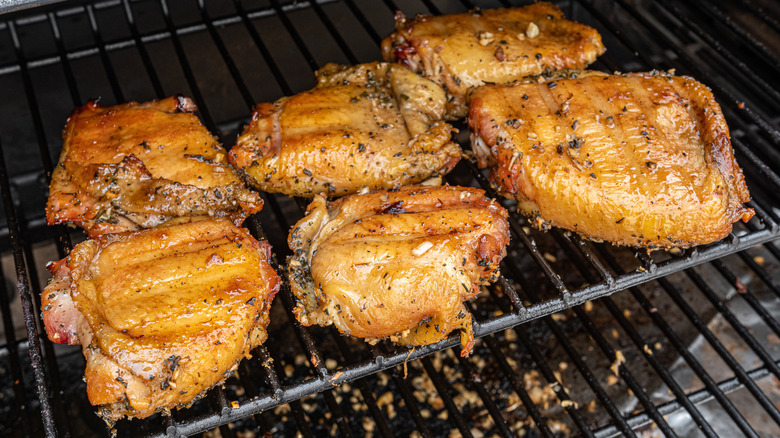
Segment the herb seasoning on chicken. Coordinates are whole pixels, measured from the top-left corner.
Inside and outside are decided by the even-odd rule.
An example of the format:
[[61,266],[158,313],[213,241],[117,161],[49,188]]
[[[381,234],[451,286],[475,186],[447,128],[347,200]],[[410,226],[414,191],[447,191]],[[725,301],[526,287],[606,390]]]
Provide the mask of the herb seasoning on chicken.
[[266,339],[269,307],[279,288],[279,277],[269,264],[270,246],[265,242],[259,242],[226,219],[187,218],[152,229],[104,235],[77,245],[67,258],[49,265],[54,277],[42,294],[43,319],[49,338],[54,342],[82,346],[86,361],[85,378],[89,403],[100,406],[99,414],[110,424],[124,416],[144,418],[157,412],[191,404],[213,386],[225,380],[237,367],[239,362]]
[[67,222],[83,227],[91,236],[153,227],[174,217],[208,215],[214,217],[228,217],[239,223],[249,215],[261,210],[263,203],[258,194],[247,189],[227,162],[225,150],[192,113],[198,109],[189,98],[178,96],[145,103],[132,102],[111,107],[101,107],[95,101],[75,110],[69,119],[63,133],[64,142],[59,161],[53,172],[46,212],[48,225]]
[[447,110],[449,118],[461,118],[467,114],[466,96],[469,89],[489,83],[510,83],[525,76],[546,74],[563,69],[583,69],[605,51],[599,33],[591,27],[567,20],[559,8],[551,3],[539,2],[521,8],[477,10],[467,13],[436,16],[421,15],[409,20],[401,13],[396,14],[396,30],[382,42],[383,57],[387,61],[400,62],[442,86],[451,98]]
[[485,197],[482,190],[470,188],[408,186],[395,190],[382,190],[366,194],[349,196],[329,203],[321,196],[316,197],[307,209],[307,215],[296,224],[289,236],[289,244],[294,253],[288,262],[291,289],[299,301],[294,312],[303,325],[335,325],[342,333],[364,338],[371,343],[386,338],[403,345],[424,345],[442,340],[453,330],[459,329],[463,355],[469,355],[473,344],[472,317],[462,302],[479,294],[480,286],[497,280],[499,264],[509,240],[507,213],[498,203]]
[[469,121],[472,132],[472,145],[481,167],[491,167],[489,177],[503,195],[517,200],[520,211],[537,218],[536,223],[541,226],[553,225],[574,231],[594,240],[604,240],[619,244],[654,248],[685,247],[717,241],[731,232],[733,221],[751,219],[753,210],[742,205],[750,199],[741,170],[735,160],[729,138],[729,131],[720,108],[708,88],[690,77],[655,72],[618,75],[608,75],[596,72],[581,72],[577,78],[559,79],[554,82],[517,84],[513,86],[484,86],[471,95]]
[[442,120],[446,99],[443,90],[433,82],[418,76],[402,66],[383,63],[373,63],[347,67],[329,64],[317,72],[318,84],[314,89],[270,103],[258,104],[251,121],[230,152],[230,161],[247,175],[251,184],[264,191],[307,197],[322,194],[331,197],[356,193],[363,189],[392,188],[402,185],[416,183],[448,173],[460,159],[461,151],[458,145],[450,141],[453,128]]

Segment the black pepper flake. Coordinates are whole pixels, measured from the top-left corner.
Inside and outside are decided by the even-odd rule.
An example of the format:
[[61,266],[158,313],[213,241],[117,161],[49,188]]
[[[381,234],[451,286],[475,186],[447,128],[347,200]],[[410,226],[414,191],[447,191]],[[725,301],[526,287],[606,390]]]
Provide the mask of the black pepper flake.
[[403,100],[407,101],[409,100],[409,96],[405,94],[401,94],[400,96]]
[[558,154],[562,154],[564,150],[564,149],[563,145],[559,144],[556,149]]
[[309,170],[304,168],[303,171],[304,174],[308,176],[312,176],[311,170],[310,172]]
[[597,179],[597,175],[596,177],[595,173],[591,173],[590,176],[591,178],[596,179]]
[[573,129],[571,130],[576,130],[578,124],[578,120],[574,120],[571,127]]
[[655,169],[657,167],[657,163],[649,161],[644,164],[650,169]]
[[359,143],[358,146],[358,151],[360,152],[364,152],[365,150],[365,144],[361,143]]
[[618,220],[617,219],[616,224],[619,224],[623,222],[625,218],[626,217],[620,217],[622,218]]
[[542,58],[542,54],[540,53],[538,53],[535,55],[536,59],[540,59]]
[[550,82],[548,83],[547,84],[548,88],[554,88],[558,85],[557,84],[556,82]]
[[527,100],[529,99],[529,96],[527,94],[523,94],[522,97],[522,99]]

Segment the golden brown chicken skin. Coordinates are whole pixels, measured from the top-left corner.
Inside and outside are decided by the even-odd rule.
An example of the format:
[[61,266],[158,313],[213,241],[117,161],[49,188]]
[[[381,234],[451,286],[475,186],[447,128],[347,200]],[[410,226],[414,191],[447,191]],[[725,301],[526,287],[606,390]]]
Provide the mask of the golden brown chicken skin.
[[287,240],[294,253],[288,262],[291,289],[299,301],[294,313],[303,325],[333,325],[345,334],[365,338],[370,343],[385,338],[404,345],[424,345],[442,340],[453,330],[461,330],[462,355],[469,355],[473,344],[472,317],[462,303],[478,294],[480,286],[497,280],[498,266],[509,240],[507,213],[498,203],[485,197],[483,191],[474,188],[408,186],[395,190],[382,190],[362,195],[354,195],[328,203],[322,196],[315,197],[307,210],[307,215],[296,224]]
[[258,104],[251,121],[230,152],[230,162],[247,174],[250,183],[264,191],[307,197],[322,194],[331,197],[352,194],[364,189],[390,188],[419,182],[448,173],[459,161],[461,154],[459,146],[450,140],[453,128],[442,120],[446,100],[443,90],[432,82],[420,77],[401,66],[382,63],[372,63],[349,67],[330,64],[317,72],[318,84],[314,89],[270,103]]
[[270,248],[267,242],[259,242],[227,219],[200,218],[147,230],[106,235],[78,244],[66,258],[49,266],[55,277],[42,294],[43,319],[49,338],[56,343],[81,344],[86,358],[85,380],[90,403],[100,406],[99,413],[109,423],[125,416],[141,418],[193,402],[213,386],[225,380],[236,368],[241,358],[250,357],[250,350],[265,341],[270,303],[279,288],[279,277],[269,264]]
[[471,88],[490,83],[510,83],[525,76],[546,74],[563,69],[583,69],[605,51],[600,35],[591,27],[567,20],[560,9],[551,3],[539,2],[520,8],[477,10],[467,13],[437,16],[421,15],[409,20],[401,13],[396,13],[396,30],[381,43],[385,61],[398,61],[444,87],[452,100],[448,105],[448,118],[460,118],[467,115],[466,94]]
[[585,72],[578,77],[543,83],[529,83],[510,86],[484,86],[472,94],[469,117],[473,147],[481,167],[491,167],[490,178],[504,196],[516,199],[523,213],[536,217],[539,226],[548,224],[574,231],[594,240],[604,240],[619,244],[654,248],[685,247],[713,242],[723,238],[731,231],[733,221],[751,219],[754,210],[742,206],[750,199],[741,170],[735,160],[729,138],[729,130],[720,108],[708,88],[690,77],[654,72],[619,75]]
[[262,210],[262,201],[259,195],[247,189],[226,161],[226,152],[192,113],[198,109],[188,97],[176,96],[157,101],[142,103],[132,102],[110,107],[102,107],[93,101],[75,110],[69,119],[63,132],[64,143],[58,164],[53,172],[46,212],[48,225],[69,222],[86,229],[90,236],[153,227],[174,217],[207,215],[215,217],[229,217],[239,223],[250,214]]

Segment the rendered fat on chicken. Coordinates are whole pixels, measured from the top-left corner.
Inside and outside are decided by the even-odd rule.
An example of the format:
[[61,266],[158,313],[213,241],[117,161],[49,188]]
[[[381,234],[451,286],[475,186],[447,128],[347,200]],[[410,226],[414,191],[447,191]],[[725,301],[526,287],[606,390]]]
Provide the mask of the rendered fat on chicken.
[[42,294],[43,319],[49,337],[54,343],[81,344],[86,360],[85,380],[90,403],[100,406],[99,413],[109,424],[124,416],[141,418],[179,406],[189,405],[213,386],[225,380],[236,368],[241,358],[250,357],[250,350],[265,341],[270,304],[279,287],[279,277],[269,264],[270,245],[257,240],[227,219],[176,219],[189,222],[163,225],[155,229],[104,235],[77,245],[67,258],[49,265],[54,277]]
[[474,188],[408,186],[395,190],[383,190],[361,195],[354,195],[328,203],[322,196],[315,197],[307,210],[307,215],[296,224],[289,236],[289,244],[294,253],[288,264],[291,289],[299,301],[294,311],[299,321],[305,325],[334,325],[342,333],[363,338],[372,343],[384,338],[405,345],[424,345],[443,340],[452,330],[459,330],[463,356],[469,355],[473,344],[472,319],[463,302],[479,294],[480,286],[497,280],[499,264],[509,240],[507,213],[498,203],[485,197],[483,191]]
[[510,83],[525,76],[548,74],[560,69],[583,69],[605,51],[600,35],[591,27],[567,20],[560,9],[551,3],[539,2],[520,8],[477,10],[467,13],[437,16],[420,15],[410,20],[401,13],[396,13],[396,30],[381,43],[385,61],[398,61],[444,87],[450,97],[447,110],[449,118],[460,118],[467,115],[466,96],[470,89],[489,83]]
[[58,164],[53,172],[46,212],[48,225],[68,222],[84,228],[91,235],[153,227],[174,217],[207,215],[215,217],[229,217],[239,223],[250,214],[262,210],[262,201],[259,195],[247,189],[226,161],[226,152],[192,113],[198,109],[189,98],[178,96],[144,103],[132,102],[110,107],[102,107],[93,101],[73,112],[63,132],[64,143]]
[[330,64],[317,72],[318,84],[314,89],[270,103],[258,104],[251,121],[230,152],[230,162],[247,174],[249,182],[261,190],[297,196],[310,197],[320,193],[330,197],[348,195],[364,189],[390,188],[416,183],[448,173],[459,161],[461,154],[459,146],[450,141],[452,126],[442,121],[446,99],[441,87],[400,66],[383,63],[372,63],[349,67]]
[[616,75],[584,71],[579,77],[540,83],[517,84],[513,86],[485,86],[475,91],[471,98],[469,124],[472,130],[472,145],[481,167],[491,167],[489,177],[503,195],[517,200],[520,211],[535,218],[538,226],[552,225],[577,232],[593,240],[604,240],[619,244],[653,248],[686,247],[717,241],[731,232],[733,221],[751,219],[754,210],[742,206],[750,198],[741,170],[735,160],[729,138],[729,131],[720,108],[707,87],[689,77],[656,72]]

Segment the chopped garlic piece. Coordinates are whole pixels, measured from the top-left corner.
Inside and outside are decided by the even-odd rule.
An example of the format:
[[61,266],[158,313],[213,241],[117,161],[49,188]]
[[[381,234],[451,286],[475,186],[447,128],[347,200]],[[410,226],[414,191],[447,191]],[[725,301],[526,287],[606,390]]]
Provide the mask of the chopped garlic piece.
[[526,36],[530,38],[533,38],[539,35],[539,29],[537,25],[533,22],[530,22],[526,30]]
[[419,257],[429,250],[429,249],[433,247],[433,243],[429,242],[430,241],[425,241],[412,250],[412,254]]

